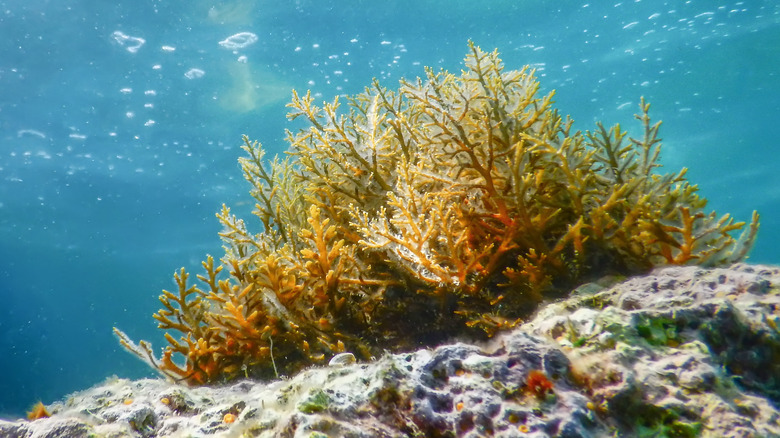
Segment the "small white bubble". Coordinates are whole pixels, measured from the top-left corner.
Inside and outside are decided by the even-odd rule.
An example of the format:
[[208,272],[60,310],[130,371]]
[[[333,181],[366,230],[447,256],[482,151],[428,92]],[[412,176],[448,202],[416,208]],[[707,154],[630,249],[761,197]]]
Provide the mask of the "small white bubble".
[[144,93],[145,95],[150,96],[155,96],[157,94],[156,90],[146,90]]
[[153,71],[154,70],[158,70],[162,68],[163,67],[159,64],[156,64],[152,66]]
[[358,39],[354,38],[350,40],[351,43],[355,43],[358,42]]
[[205,75],[205,71],[195,68],[193,68],[189,70],[183,75],[188,79],[197,79],[202,77]]
[[172,52],[176,50],[175,46],[163,45],[161,48],[162,51],[167,52]]
[[237,58],[237,61],[241,63],[247,63],[248,59],[247,56],[242,55]]
[[387,45],[391,44],[391,42],[386,40],[384,40],[379,44],[383,45]]
[[113,39],[121,46],[125,47],[128,52],[132,53],[136,53],[146,42],[143,38],[130,36],[125,34],[120,31],[116,31],[112,33]]
[[242,32],[233,35],[224,40],[219,42],[219,45],[227,49],[232,50],[236,50],[241,49],[257,42],[258,38],[256,34],[249,32]]
[[128,94],[132,93],[132,88],[127,87],[119,90],[121,94]]
[[639,23],[636,21],[632,22],[631,22],[623,26],[623,29],[626,30],[631,28],[637,25]]
[[125,112],[127,113],[125,114],[127,118],[133,118],[135,117],[135,113],[131,111],[127,111],[129,112]]
[[316,49],[320,47],[321,46],[317,43],[313,43],[315,44],[312,44],[312,48]]
[[144,126],[149,127],[155,125],[156,122],[154,120],[150,119],[144,123]]
[[298,46],[293,50],[296,52],[298,52],[302,50],[303,49],[299,46]]
[[44,139],[46,138],[46,135],[40,131],[35,130],[31,129],[24,129],[17,131],[17,137],[32,136]]

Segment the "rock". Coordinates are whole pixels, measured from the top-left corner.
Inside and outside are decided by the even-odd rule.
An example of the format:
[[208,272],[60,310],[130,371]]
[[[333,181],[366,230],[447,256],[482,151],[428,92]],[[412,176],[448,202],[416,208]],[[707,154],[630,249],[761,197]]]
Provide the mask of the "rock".
[[270,382],[243,381],[220,387],[190,388],[155,379],[132,381],[115,378],[48,407],[53,416],[33,421],[0,421],[0,437],[183,437],[187,436],[254,437],[355,437],[460,436],[548,437],[653,436],[780,437],[780,291],[779,268],[742,264],[726,269],[705,269],[694,267],[668,267],[609,286],[594,283],[578,288],[570,298],[543,306],[530,321],[481,345],[459,342],[409,353],[387,355],[371,363],[356,363],[346,354],[329,367],[307,369],[292,378]]
[[575,379],[580,381],[586,394],[620,430],[636,431],[646,429],[665,430],[673,436],[738,436],[753,437],[780,436],[780,333],[777,322],[780,317],[780,268],[739,264],[727,269],[704,269],[696,267],[666,267],[645,276],[633,278],[606,289],[587,287],[589,293],[575,294],[565,301],[546,306],[536,318],[521,327],[532,335],[554,337],[572,362]]

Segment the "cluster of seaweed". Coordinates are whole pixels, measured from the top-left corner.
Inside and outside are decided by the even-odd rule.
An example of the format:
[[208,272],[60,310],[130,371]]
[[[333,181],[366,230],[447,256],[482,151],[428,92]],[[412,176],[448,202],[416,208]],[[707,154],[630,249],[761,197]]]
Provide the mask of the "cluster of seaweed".
[[[178,292],[162,291],[162,309],[154,315],[169,344],[158,360],[147,342],[136,344],[117,329],[122,344],[167,377],[193,384],[207,384],[242,376],[264,377],[293,372],[347,350],[364,359],[386,348],[404,349],[458,335],[485,336],[514,325],[546,296],[564,293],[583,280],[609,273],[633,274],[664,264],[726,264],[745,258],[758,229],[758,215],[749,224],[703,212],[707,202],[685,178],[685,169],[673,174],[656,174],[660,149],[659,123],[651,124],[644,100],[637,118],[645,131],[639,139],[629,138],[619,126],[607,129],[599,123],[593,132],[572,131],[572,120],[553,109],[553,93],[539,97],[539,84],[530,69],[505,71],[497,52],[488,53],[471,44],[461,75],[427,69],[425,79],[402,80],[397,91],[387,90],[376,81],[361,94],[349,98],[344,110],[338,98],[318,108],[310,94],[292,96],[290,119],[305,118],[309,128],[288,134],[290,148],[285,159],[265,160],[261,145],[244,137],[246,157],[239,159],[263,229],[256,235],[225,206],[218,215],[225,252],[220,264],[209,255],[198,287],[183,269],[175,275]],[[738,239],[731,234],[744,228]],[[218,275],[226,267],[230,276]]]

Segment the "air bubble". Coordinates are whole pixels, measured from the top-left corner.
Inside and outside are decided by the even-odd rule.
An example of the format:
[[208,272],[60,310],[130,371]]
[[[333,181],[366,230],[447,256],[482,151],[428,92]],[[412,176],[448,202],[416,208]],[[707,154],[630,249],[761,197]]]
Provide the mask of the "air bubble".
[[242,32],[231,36],[224,40],[219,42],[219,45],[227,49],[232,50],[236,50],[241,49],[257,42],[258,38],[256,34],[249,32]]
[[144,38],[130,36],[125,34],[120,31],[116,31],[112,33],[113,39],[121,46],[125,47],[126,50],[131,53],[136,53],[146,42]]
[[196,68],[192,68],[183,75],[188,79],[197,79],[202,77],[205,75],[205,71]]
[[18,131],[17,132],[17,137],[19,138],[27,136],[30,136],[37,137],[45,140],[46,136],[43,132],[37,130],[31,129],[23,129]]

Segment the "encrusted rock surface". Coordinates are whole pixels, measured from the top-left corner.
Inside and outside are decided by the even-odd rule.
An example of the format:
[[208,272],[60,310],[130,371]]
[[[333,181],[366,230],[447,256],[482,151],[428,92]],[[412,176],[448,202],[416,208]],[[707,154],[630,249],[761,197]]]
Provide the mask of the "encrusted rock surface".
[[646,276],[633,278],[605,290],[594,283],[581,287],[566,301],[545,306],[522,330],[532,334],[555,339],[572,363],[572,378],[580,383],[596,408],[617,423],[617,429],[634,431],[657,430],[666,434],[653,436],[771,437],[780,437],[780,270],[776,267],[739,264],[727,269],[705,269],[694,267],[671,267],[660,269]]
[[[568,299],[544,306],[531,321],[482,345],[456,343],[406,354],[388,355],[372,363],[351,364],[349,360],[334,361],[331,367],[309,369],[289,379],[270,382],[244,381],[218,388],[189,388],[154,379],[134,381],[114,379],[48,406],[53,416],[33,421],[0,421],[0,437],[240,437],[244,436],[349,437],[457,436],[558,437],[645,436],[780,437],[780,268],[741,264],[725,270],[674,266],[608,286],[609,280],[580,287]],[[544,375],[542,385],[528,386],[529,376]],[[544,379],[549,379],[553,389],[544,390]]]

